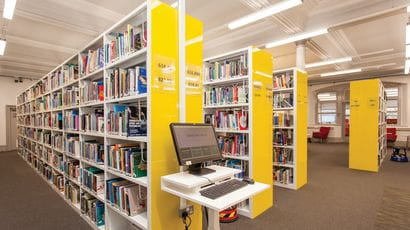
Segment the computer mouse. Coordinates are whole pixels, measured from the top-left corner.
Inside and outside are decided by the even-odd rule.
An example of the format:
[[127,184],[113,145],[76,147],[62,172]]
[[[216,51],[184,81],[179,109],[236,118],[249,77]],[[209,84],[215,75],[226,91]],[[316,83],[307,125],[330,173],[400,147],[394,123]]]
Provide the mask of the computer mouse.
[[243,180],[244,181],[248,183],[249,184],[253,184],[256,182],[254,180],[248,177],[244,177]]

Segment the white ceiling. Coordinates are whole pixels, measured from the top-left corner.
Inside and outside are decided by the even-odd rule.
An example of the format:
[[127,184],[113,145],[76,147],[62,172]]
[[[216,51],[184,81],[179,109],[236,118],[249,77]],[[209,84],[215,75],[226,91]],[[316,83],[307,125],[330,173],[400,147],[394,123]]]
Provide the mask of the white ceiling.
[[[311,81],[324,81],[345,78],[403,73],[405,33],[405,28],[408,18],[405,6],[410,5],[410,0],[304,0],[304,4],[284,12],[233,31],[226,28],[229,22],[280,0],[186,0],[188,13],[204,21],[204,53],[205,57],[214,55],[251,45],[260,46],[268,42],[285,38],[295,33],[329,27],[330,33],[311,39],[307,44],[306,63],[347,56],[353,56],[353,62],[312,69],[308,69]],[[22,77],[40,78],[79,50],[129,12],[142,3],[142,0],[123,0],[119,1],[107,0],[18,0],[13,20],[7,23],[5,19],[0,19],[2,24],[7,26],[7,48],[4,56],[0,58],[0,75]],[[292,68],[295,64],[295,44],[290,44],[267,50],[274,55],[274,69]],[[363,68],[364,72],[360,74],[337,77],[320,78],[321,73],[351,68]],[[166,0],[165,2],[171,3],[175,0]],[[0,0],[1,6],[4,0]]]

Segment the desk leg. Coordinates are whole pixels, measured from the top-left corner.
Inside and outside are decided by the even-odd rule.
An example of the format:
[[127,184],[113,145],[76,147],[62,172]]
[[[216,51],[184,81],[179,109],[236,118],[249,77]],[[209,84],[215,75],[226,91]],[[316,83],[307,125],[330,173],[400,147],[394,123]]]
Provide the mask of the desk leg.
[[209,221],[208,226],[208,230],[220,230],[219,213],[220,212],[215,210],[209,209],[208,210],[208,215]]

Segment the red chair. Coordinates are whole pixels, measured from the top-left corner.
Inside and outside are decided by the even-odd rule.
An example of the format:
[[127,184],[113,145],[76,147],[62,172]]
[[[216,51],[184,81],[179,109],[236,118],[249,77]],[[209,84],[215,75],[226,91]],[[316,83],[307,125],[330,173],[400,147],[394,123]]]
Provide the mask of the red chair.
[[329,127],[320,127],[319,132],[313,132],[312,137],[315,138],[322,140],[321,141],[321,142],[326,141],[327,141],[328,135],[330,131],[331,128]]
[[390,142],[395,142],[397,139],[397,129],[395,128],[387,128],[387,141]]

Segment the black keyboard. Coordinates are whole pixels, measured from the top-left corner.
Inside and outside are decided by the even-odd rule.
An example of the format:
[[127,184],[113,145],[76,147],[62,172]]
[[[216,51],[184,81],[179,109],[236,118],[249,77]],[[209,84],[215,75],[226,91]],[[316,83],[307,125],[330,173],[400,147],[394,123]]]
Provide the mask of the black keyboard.
[[248,185],[248,183],[244,181],[241,181],[236,179],[232,179],[232,180],[227,181],[213,186],[202,190],[201,189],[200,194],[203,196],[211,199],[215,199],[232,192]]

